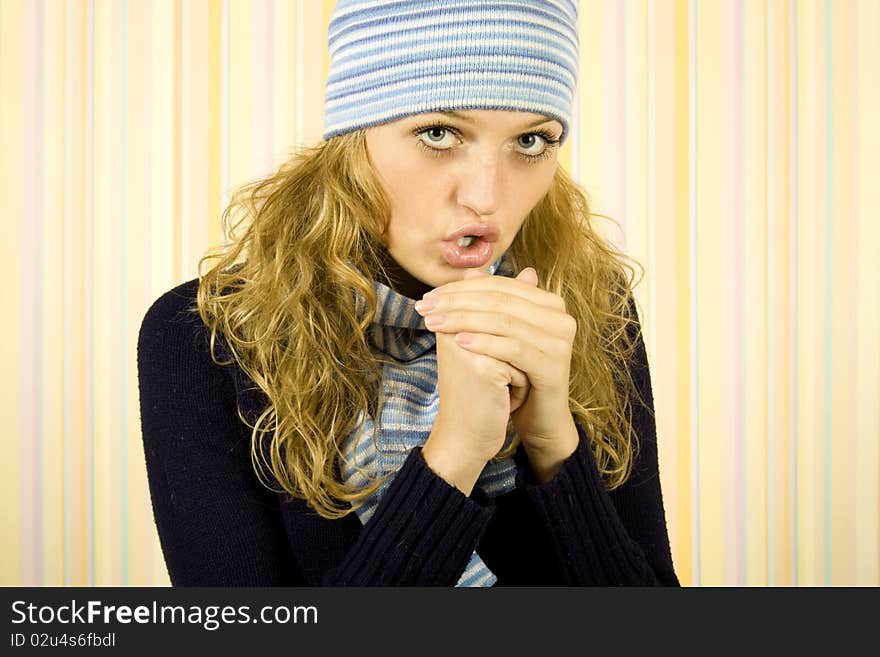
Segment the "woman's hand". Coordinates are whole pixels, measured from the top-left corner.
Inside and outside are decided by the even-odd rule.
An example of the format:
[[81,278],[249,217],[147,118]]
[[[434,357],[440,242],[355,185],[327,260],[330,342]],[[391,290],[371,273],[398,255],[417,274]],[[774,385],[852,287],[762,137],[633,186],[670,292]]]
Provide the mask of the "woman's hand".
[[505,442],[512,404],[511,390],[527,390],[528,383],[524,374],[506,363],[487,356],[467,351],[457,344],[452,334],[436,334],[439,408],[431,433],[422,448],[423,458],[440,477],[469,495],[487,462],[499,452]]
[[462,348],[451,333],[437,333],[436,338],[439,403],[439,409],[430,435],[422,449],[425,460],[437,474],[466,493],[470,491],[488,461],[500,451],[506,439],[508,422],[512,412],[520,407],[528,395],[529,385],[525,374],[506,362]]
[[570,367],[573,342],[577,328],[575,319],[566,313],[563,298],[537,287],[537,274],[529,267],[514,279],[486,274],[477,270],[469,270],[464,279],[440,287],[425,295],[417,310],[425,317],[427,327],[438,334],[438,365],[441,338],[454,335],[454,343],[475,355],[481,355],[509,365],[528,379],[527,398],[512,413],[513,423],[539,480],[549,479],[561,463],[577,446],[578,436],[568,405]]

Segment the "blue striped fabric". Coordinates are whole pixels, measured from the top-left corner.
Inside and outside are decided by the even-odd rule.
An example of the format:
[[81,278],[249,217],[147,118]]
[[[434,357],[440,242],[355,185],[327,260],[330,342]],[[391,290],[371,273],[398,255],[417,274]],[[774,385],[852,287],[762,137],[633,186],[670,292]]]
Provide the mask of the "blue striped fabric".
[[422,112],[458,109],[501,109],[534,112],[559,120],[563,126],[562,141],[567,138],[577,77],[578,45],[576,3],[569,0],[511,0],[492,2],[476,0],[337,0],[328,30],[330,65],[326,85],[324,139]]
[[[383,364],[382,383],[385,398],[377,433],[378,451],[373,441],[373,419],[362,415],[355,429],[346,438],[341,449],[346,458],[340,464],[341,475],[347,484],[361,488],[370,482],[368,478],[396,473],[403,464],[412,448],[424,444],[430,433],[439,407],[435,334],[425,328],[424,320],[414,309],[415,301],[396,292],[384,284],[374,282],[377,298],[376,315],[369,332],[369,341],[377,356],[384,356],[393,362]],[[489,462],[476,483],[476,487],[492,497],[512,489],[515,483],[516,467],[512,458]],[[475,551],[456,587],[492,586],[498,580]],[[369,520],[393,477],[389,478],[356,512],[364,525]],[[489,273],[511,277],[514,273],[507,259],[503,256],[488,269]],[[508,440],[513,438],[511,429]]]

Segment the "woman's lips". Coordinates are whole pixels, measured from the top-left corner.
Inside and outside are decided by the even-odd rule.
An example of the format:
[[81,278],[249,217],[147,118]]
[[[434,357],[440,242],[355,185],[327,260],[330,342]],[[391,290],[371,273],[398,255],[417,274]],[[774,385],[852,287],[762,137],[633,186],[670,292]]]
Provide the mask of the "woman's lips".
[[476,239],[468,247],[463,247],[459,245],[457,239],[453,240],[446,240],[442,242],[443,254],[446,261],[449,265],[455,268],[478,268],[483,266],[491,260],[494,242],[481,237]]
[[[494,243],[500,239],[500,231],[497,225],[491,222],[474,222],[461,226],[447,235],[442,241],[442,246],[444,257],[449,265],[455,268],[479,268],[490,262],[494,249]],[[471,243],[463,247],[460,242],[464,238],[472,238]]]

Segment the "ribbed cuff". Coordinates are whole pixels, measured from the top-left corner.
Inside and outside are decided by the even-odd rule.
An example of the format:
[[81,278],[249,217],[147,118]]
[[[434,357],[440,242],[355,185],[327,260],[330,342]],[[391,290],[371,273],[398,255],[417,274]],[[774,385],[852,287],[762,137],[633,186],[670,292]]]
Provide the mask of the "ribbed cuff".
[[642,549],[630,539],[602,482],[587,437],[582,428],[578,425],[579,443],[575,451],[564,462],[552,479],[538,484],[527,463],[521,470],[526,493],[545,520],[553,538],[567,578],[574,585],[645,585],[654,583],[656,579],[646,561]]
[[344,563],[331,573],[326,585],[349,586],[453,586],[457,583],[489,522],[495,507],[492,499],[481,495],[467,496],[433,472],[422,456],[421,447],[416,447],[411,452],[387,489]]

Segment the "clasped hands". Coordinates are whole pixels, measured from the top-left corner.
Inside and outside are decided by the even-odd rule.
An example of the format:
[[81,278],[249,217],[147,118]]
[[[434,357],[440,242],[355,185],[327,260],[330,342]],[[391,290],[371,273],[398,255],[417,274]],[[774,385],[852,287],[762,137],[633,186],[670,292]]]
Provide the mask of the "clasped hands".
[[415,308],[424,317],[427,329],[439,333],[454,334],[455,342],[460,348],[505,362],[525,376],[511,383],[511,417],[538,481],[545,481],[552,477],[562,463],[577,447],[578,436],[568,404],[570,367],[573,341],[577,330],[576,320],[566,312],[564,301],[560,296],[539,288],[536,271],[530,267],[521,271],[516,278],[490,275],[477,269],[467,270],[464,279],[443,285],[425,294]]

